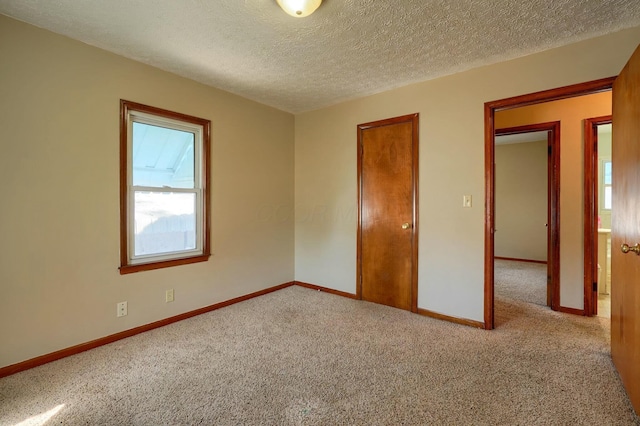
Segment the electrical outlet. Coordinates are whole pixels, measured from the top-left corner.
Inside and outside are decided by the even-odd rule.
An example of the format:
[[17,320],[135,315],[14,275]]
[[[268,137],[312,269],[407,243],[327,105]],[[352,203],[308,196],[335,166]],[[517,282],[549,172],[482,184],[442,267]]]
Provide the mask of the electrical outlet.
[[174,289],[168,289],[170,290],[166,290],[165,299],[166,303],[175,301],[174,300]]
[[127,316],[128,310],[127,302],[125,301],[117,304],[117,317]]

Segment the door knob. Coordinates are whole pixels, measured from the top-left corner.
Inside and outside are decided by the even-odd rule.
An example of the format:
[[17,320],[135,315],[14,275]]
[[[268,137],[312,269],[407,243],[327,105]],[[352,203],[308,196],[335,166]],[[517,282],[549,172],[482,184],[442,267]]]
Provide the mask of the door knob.
[[635,246],[629,246],[628,244],[624,243],[621,247],[621,251],[626,254],[627,253],[631,252],[629,251],[636,253],[636,255],[640,255],[640,244],[636,244]]
[[406,229],[404,230],[411,228],[411,224],[407,222],[408,223],[403,223],[402,225],[402,229]]

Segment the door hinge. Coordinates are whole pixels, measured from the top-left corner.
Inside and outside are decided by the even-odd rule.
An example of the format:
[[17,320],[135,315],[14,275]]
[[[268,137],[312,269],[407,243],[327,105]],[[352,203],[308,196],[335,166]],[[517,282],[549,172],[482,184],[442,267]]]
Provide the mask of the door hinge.
[[593,282],[592,291],[595,291],[593,292],[597,291],[597,282]]

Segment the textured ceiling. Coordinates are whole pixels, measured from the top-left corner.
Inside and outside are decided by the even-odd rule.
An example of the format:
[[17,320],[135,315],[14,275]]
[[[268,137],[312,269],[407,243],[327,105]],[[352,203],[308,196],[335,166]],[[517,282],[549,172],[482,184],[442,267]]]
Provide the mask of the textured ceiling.
[[640,25],[640,0],[326,0],[312,16],[301,19],[290,17],[272,0],[0,0],[0,13],[113,52],[289,112],[298,113],[480,66],[522,56],[630,27]]

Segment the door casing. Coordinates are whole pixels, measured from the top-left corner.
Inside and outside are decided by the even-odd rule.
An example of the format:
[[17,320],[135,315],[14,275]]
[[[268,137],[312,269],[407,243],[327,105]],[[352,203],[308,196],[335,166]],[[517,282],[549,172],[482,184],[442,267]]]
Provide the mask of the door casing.
[[597,126],[612,123],[612,115],[584,119],[584,278],[584,299],[585,315],[597,315],[597,309],[597,273],[597,245],[598,189],[598,157],[597,134]]
[[[548,131],[547,143],[548,147],[547,174],[548,179],[547,202],[547,275],[548,279],[547,286],[547,305],[553,310],[557,310],[559,305],[559,282],[560,276],[559,272],[560,266],[559,254],[560,228],[560,210],[559,206],[560,188],[560,121],[534,124],[509,128],[496,129],[495,135],[498,136],[518,134],[541,131]],[[493,173],[495,177],[495,167]]]

